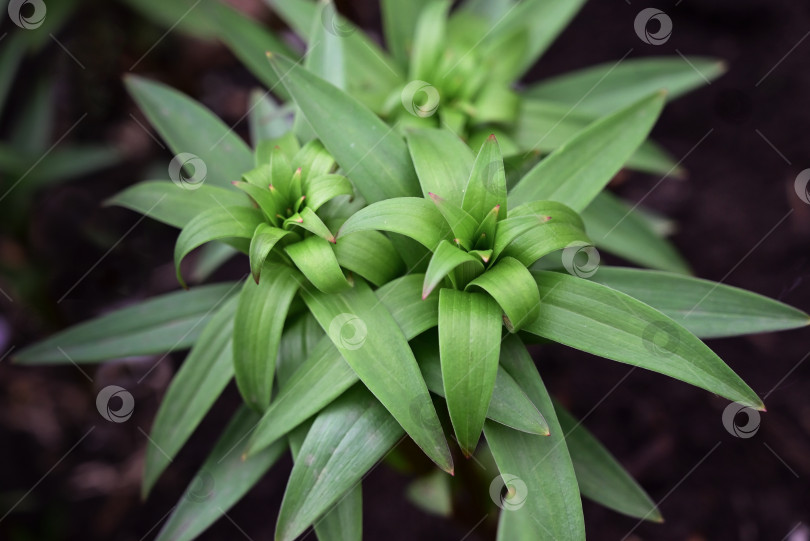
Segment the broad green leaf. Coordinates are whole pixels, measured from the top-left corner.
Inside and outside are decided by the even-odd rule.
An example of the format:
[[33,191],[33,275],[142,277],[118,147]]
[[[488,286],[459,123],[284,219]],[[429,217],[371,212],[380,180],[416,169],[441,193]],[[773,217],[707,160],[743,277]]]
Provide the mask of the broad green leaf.
[[436,194],[430,193],[430,198],[444,217],[455,237],[455,242],[460,245],[468,249],[472,249],[474,244],[474,238],[476,230],[478,229],[479,223],[474,217],[463,209],[444,199]]
[[757,409],[764,408],[761,400],[716,354],[688,330],[661,312],[625,294],[597,283],[555,272],[542,271],[535,273],[542,301],[537,319],[524,329],[533,334],[599,356],[661,373],[702,388],[729,399]]
[[[329,338],[325,338],[315,346],[306,360],[285,384],[281,385],[278,394],[263,417],[250,443],[250,452],[263,448],[280,438],[328,404],[352,385],[358,381],[357,375],[343,359]],[[412,274],[390,282],[375,292],[378,300],[392,315],[408,340],[437,325],[438,300],[435,296],[423,301],[420,294],[423,275]],[[360,320],[347,320],[348,329],[343,330],[349,343],[354,339],[349,330],[358,333],[356,339],[358,344],[363,337]]]
[[227,261],[240,252],[226,243],[218,242],[213,242],[201,248],[191,273],[191,281],[194,283],[201,283],[205,281],[218,269]]
[[657,522],[664,522],[655,504],[630,475],[587,429],[559,404],[555,400],[554,408],[568,448],[582,495],[618,512],[637,518],[641,518]]
[[633,59],[602,64],[550,78],[528,88],[525,92],[527,96],[576,106],[577,111],[601,115],[607,114],[626,106],[656,90],[667,89],[667,99],[672,100],[722,75],[726,69],[725,63],[717,59],[702,57],[691,57],[688,61],[683,58],[667,57]]
[[340,267],[332,244],[320,237],[313,236],[287,246],[283,249],[301,272],[318,290],[328,293],[335,293],[346,289],[350,285]]
[[286,442],[281,441],[254,455],[246,458],[242,454],[242,446],[258,420],[259,416],[247,407],[243,405],[236,413],[176,506],[168,520],[158,534],[157,541],[192,541],[223,515],[254,486],[280,457],[287,447]]
[[261,186],[256,183],[254,176],[250,175],[243,176],[255,182],[249,182],[233,181],[233,186],[247,194],[255,203],[262,212],[266,220],[276,224],[278,220],[280,198],[269,189],[267,185]]
[[[182,154],[191,154],[205,163],[204,181],[219,186],[225,186],[253,167],[253,157],[249,148],[241,138],[210,111],[187,96],[165,85],[132,75],[128,75],[125,80],[128,90],[151,123],[176,154],[175,161]],[[199,174],[195,167],[195,175]]]
[[413,239],[432,251],[436,249],[437,245],[449,235],[449,228],[447,222],[433,203],[427,199],[416,197],[392,199],[373,203],[352,215],[343,225],[338,233],[338,242],[345,236],[355,232],[372,230],[385,231],[400,234]]
[[67,329],[16,353],[12,359],[22,364],[55,364],[99,362],[119,358],[167,353],[188,348],[195,342],[216,310],[234,294],[235,282],[197,287],[189,291],[179,291],[152,298],[140,303],[95,318]]
[[462,453],[469,458],[474,452],[481,434],[495,384],[499,357],[502,322],[500,307],[487,295],[442,288],[439,293],[439,311],[438,322],[441,369],[445,396],[451,421]]
[[413,36],[413,42],[409,67],[409,76],[411,80],[430,80],[435,78],[437,74],[437,69],[444,50],[444,44],[446,36],[446,27],[447,15],[451,4],[450,0],[430,0],[419,14]]
[[[560,147],[601,116],[583,112],[569,105],[528,98],[523,98],[520,103],[520,111],[516,118],[512,135],[519,146],[524,150],[532,149],[548,153]],[[684,172],[669,154],[654,142],[647,140],[628,158],[625,166],[640,171],[678,177],[682,177]]]
[[[509,336],[503,344],[499,361],[515,380],[520,382],[527,395],[544,415],[549,424],[550,435],[546,437],[522,433],[491,421],[485,423],[484,433],[504,482],[509,489],[506,497],[501,497],[501,521],[519,521],[525,534],[517,539],[535,540],[578,541],[585,539],[584,523],[580,496],[574,469],[566,444],[563,431],[557,419],[551,400],[526,348],[516,336]],[[493,496],[500,496],[499,490]]]
[[[430,396],[406,337],[388,309],[380,303],[366,283],[358,278],[351,290],[337,294],[326,295],[318,292],[303,291],[302,295],[308,307],[344,358],[361,380],[381,402],[429,457],[445,471],[452,472],[452,460],[440,423],[430,400]],[[348,323],[353,334],[349,336],[344,335]],[[379,351],[386,351],[386,355],[380,356]]]
[[162,472],[166,469],[207,413],[233,376],[233,360],[232,347],[233,317],[238,299],[232,297],[221,306],[206,325],[198,340],[174,377],[162,400],[150,432],[150,443],[147,447],[144,465],[144,476],[141,492],[143,499],[147,497]]
[[476,257],[460,249],[447,241],[442,241],[438,246],[430,261],[425,277],[422,293],[422,299],[427,298],[430,294],[442,281],[446,277],[459,267],[466,264],[474,267],[479,271],[483,271],[484,267],[480,260]]
[[576,211],[584,209],[615,175],[647,137],[663,106],[665,94],[656,92],[611,115],[598,120],[543,160],[521,179],[509,194],[510,207],[520,202],[548,199],[564,203]]
[[278,347],[290,304],[298,289],[300,277],[286,265],[265,264],[261,281],[257,284],[251,279],[246,279],[240,295],[235,317],[233,339],[233,360],[237,386],[246,404],[258,411],[264,411],[270,403]]
[[250,239],[255,229],[263,220],[261,212],[253,208],[240,206],[224,207],[217,206],[209,209],[195,216],[182,230],[176,242],[174,253],[174,259],[177,277],[182,286],[186,287],[185,282],[182,277],[180,266],[186,255],[196,248],[210,241],[235,238]]
[[302,228],[310,232],[333,245],[336,241],[335,237],[329,229],[315,212],[310,207],[304,207],[300,212],[293,215],[284,222],[285,226],[292,225]]
[[612,267],[601,267],[591,280],[627,294],[659,310],[700,338],[715,338],[800,328],[810,324],[810,315],[780,302],[745,290],[715,282],[664,272]]
[[434,470],[429,474],[415,480],[408,485],[405,495],[410,502],[421,509],[429,513],[444,517],[450,517],[452,513],[452,495],[450,482],[450,478],[442,472],[438,470]]
[[356,99],[282,56],[270,55],[271,63],[319,138],[352,180],[365,200],[370,203],[384,199],[417,195],[419,191],[419,185],[409,157],[406,144],[396,132]]
[[275,72],[266,62],[266,52],[270,51],[291,56],[295,53],[280,39],[261,24],[250,18],[222,2],[215,1],[206,3],[207,15],[212,21],[216,21],[217,36],[252,73],[270,90],[287,101],[289,97]]
[[30,177],[26,178],[26,185],[33,185],[40,187],[57,184],[72,179],[81,177],[95,171],[108,167],[117,163],[122,159],[120,152],[110,147],[99,145],[88,145],[66,145],[62,148],[56,148],[46,155],[36,152],[36,158],[30,161],[32,166],[36,162],[36,169],[31,169]]
[[541,301],[534,278],[525,266],[514,258],[506,257],[497,262],[494,266],[468,284],[465,289],[469,290],[473,287],[479,288],[490,294],[500,306],[505,315],[504,322],[511,333],[515,332],[534,321],[537,315],[539,305]]
[[376,286],[382,286],[405,272],[405,267],[403,262],[390,240],[384,235],[376,231],[363,231],[345,237],[335,244],[334,249],[335,255],[340,266],[350,271],[355,272]]
[[518,28],[526,28],[529,40],[528,46],[523,56],[521,74],[533,65],[568,24],[584,3],[584,0],[525,0],[515,4],[498,21],[487,34],[484,42],[484,46],[498,41]]
[[[548,426],[542,415],[528,398],[517,383],[502,367],[498,366],[492,397],[486,414],[487,418],[514,429],[533,434],[548,435],[549,431]],[[441,370],[440,356],[435,340],[418,340],[414,342],[413,349],[428,387],[431,392],[444,398],[445,394]]]
[[617,255],[629,261],[646,267],[686,274],[690,273],[689,267],[673,245],[666,239],[655,233],[646,219],[639,215],[638,211],[606,191],[599,194],[582,213],[588,235],[597,247]]
[[342,175],[330,174],[325,175],[321,175],[311,179],[306,182],[306,206],[314,211],[321,207],[323,204],[341,195],[353,196],[353,189],[348,179]]
[[104,205],[113,205],[127,208],[169,225],[182,229],[196,216],[209,209],[242,205],[246,207],[250,205],[249,198],[235,190],[206,185],[201,185],[192,190],[185,189],[172,182],[164,181],[145,181],[134,185],[117,194],[106,201]]
[[[464,191],[471,172],[475,157],[469,147],[457,136],[449,130],[431,128],[407,130],[406,137],[411,155],[424,197],[429,197],[430,192],[436,194],[457,206],[461,207]],[[410,4],[394,0],[398,4]]]
[[419,15],[424,7],[428,4],[430,0],[410,0],[406,2],[399,0],[381,0],[382,21],[386,44],[390,52],[402,69],[407,68],[411,52],[413,48],[414,33]]
[[358,484],[362,478],[403,436],[402,428],[378,401],[363,387],[357,386],[327,407],[316,417],[298,454],[306,460],[297,460],[290,475],[278,519],[275,538],[279,541],[292,541],[339,501],[344,494]]
[[480,224],[493,208],[500,205],[500,216],[507,217],[507,207],[506,184],[503,160],[495,135],[491,135],[482,146],[476,158],[464,195],[462,208],[470,214]]
[[266,223],[260,223],[256,228],[252,237],[249,249],[249,256],[251,272],[255,282],[259,284],[261,271],[268,256],[279,241],[292,232],[273,227]]
[[[496,259],[520,237],[530,232],[533,240],[522,242],[514,251],[519,252],[517,259],[527,261],[527,265],[533,262],[532,258],[535,254],[539,257],[554,250],[561,241],[555,240],[561,237],[579,234],[584,235],[584,224],[578,214],[563,204],[551,201],[534,201],[517,207],[513,209],[509,218],[501,221],[498,225],[492,257]],[[547,229],[551,233],[548,235],[543,234]],[[539,246],[533,243],[539,241]],[[577,232],[571,231],[572,227]]]

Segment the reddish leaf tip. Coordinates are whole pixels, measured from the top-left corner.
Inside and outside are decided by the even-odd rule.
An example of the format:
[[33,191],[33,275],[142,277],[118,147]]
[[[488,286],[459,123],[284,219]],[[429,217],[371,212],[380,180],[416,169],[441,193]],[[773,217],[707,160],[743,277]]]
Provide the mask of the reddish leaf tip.
[[237,186],[239,181],[231,181],[231,183],[232,185]]
[[328,239],[327,239],[330,243],[335,244],[336,244],[336,237],[334,236],[332,236]]
[[303,223],[304,221],[304,219],[303,218],[299,218],[295,220],[298,223]]
[[488,141],[494,141],[496,140],[496,136],[493,132],[488,138]]

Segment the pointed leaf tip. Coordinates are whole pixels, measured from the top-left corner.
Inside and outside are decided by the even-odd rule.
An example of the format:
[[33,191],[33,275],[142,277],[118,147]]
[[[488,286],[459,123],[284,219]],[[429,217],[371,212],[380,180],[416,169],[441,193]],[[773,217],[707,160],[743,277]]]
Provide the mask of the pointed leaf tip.
[[495,134],[493,133],[488,137],[488,141],[496,141],[497,139]]

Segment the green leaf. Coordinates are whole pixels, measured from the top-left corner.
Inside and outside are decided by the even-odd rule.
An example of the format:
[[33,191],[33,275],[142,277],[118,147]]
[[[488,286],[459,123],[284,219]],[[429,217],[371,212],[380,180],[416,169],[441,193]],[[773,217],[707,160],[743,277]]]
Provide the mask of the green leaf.
[[247,458],[243,457],[240,448],[258,421],[258,415],[243,405],[236,413],[176,506],[168,520],[158,534],[157,541],[192,541],[223,515],[256,484],[279,458],[286,448],[286,442],[281,441],[259,453]]
[[[551,201],[536,201],[519,206],[512,210],[511,217],[501,221],[498,225],[492,257],[494,261],[519,238],[527,233],[531,233],[531,240],[522,242],[512,251],[517,253],[517,260],[528,261],[527,266],[535,261],[534,256],[539,257],[554,250],[563,241],[558,238],[580,235],[584,235],[584,225],[579,215],[563,204]],[[548,235],[544,234],[548,230]]]
[[[252,144],[256,148],[260,142],[280,138],[291,130],[291,123],[290,119],[291,105],[277,105],[272,97],[265,91],[257,89],[252,91],[250,95],[248,119]],[[263,54],[262,62],[266,64],[266,55]]]
[[468,457],[473,454],[481,434],[496,380],[502,324],[500,308],[488,295],[445,289],[441,289],[439,297],[439,316],[438,321],[441,367],[445,396],[450,416],[459,445],[464,455]]
[[[342,293],[329,295],[307,291],[301,292],[306,304],[346,361],[364,383],[430,458],[445,471],[452,472],[452,459],[438,419],[430,401],[430,396],[412,352],[407,343],[407,339],[387,308],[381,304],[368,286],[358,278],[353,289]],[[352,336],[344,336],[347,324],[354,331]],[[380,351],[386,351],[386,355],[380,356]]]
[[500,206],[501,217],[507,215],[506,181],[502,156],[495,136],[491,135],[482,146],[476,158],[464,195],[462,208],[470,214],[478,224],[482,222],[493,207]]
[[724,62],[715,58],[693,57],[687,61],[682,58],[668,57],[654,57],[632,59],[606,63],[546,79],[526,90],[527,96],[576,106],[577,111],[601,115],[611,113],[634,102],[657,90],[667,89],[667,99],[672,100],[722,75],[727,70]]
[[323,410],[314,421],[299,452],[307,460],[297,460],[290,475],[278,519],[275,538],[279,541],[292,541],[340,500],[341,496],[358,484],[364,475],[402,438],[403,430],[380,403],[366,390],[358,385]]
[[273,227],[266,223],[261,223],[256,227],[251,240],[249,251],[249,256],[251,272],[255,282],[259,284],[261,271],[269,254],[279,241],[292,232]]
[[194,217],[182,230],[176,242],[174,253],[175,268],[178,280],[182,286],[187,287],[181,275],[180,264],[187,254],[196,248],[208,242],[215,240],[237,238],[250,239],[257,226],[263,222],[262,213],[254,208],[236,206],[230,207],[222,207],[218,206],[209,209]]
[[150,81],[134,75],[127,75],[125,82],[128,90],[151,123],[176,154],[190,153],[202,160],[206,169],[205,181],[220,186],[225,186],[232,181],[241,178],[242,173],[253,168],[253,156],[249,148],[235,132],[204,107],[187,96],[163,84]]
[[278,220],[277,215],[280,211],[279,206],[280,198],[268,188],[267,182],[265,186],[259,186],[254,175],[244,175],[254,182],[249,182],[233,181],[233,186],[249,195],[259,208],[266,219],[275,224]]
[[[502,367],[498,366],[494,389],[492,395],[486,415],[488,419],[521,431],[533,434],[548,435],[549,431],[547,423],[542,415],[528,398],[517,383]],[[439,352],[435,340],[417,340],[413,344],[413,349],[429,390],[433,393],[445,397]]]
[[350,177],[365,200],[370,203],[391,198],[417,195],[419,191],[418,181],[409,157],[406,145],[397,133],[353,97],[314,75],[285,57],[272,55],[269,60],[304,114],[315,132],[324,145]]
[[405,272],[405,265],[390,240],[384,234],[374,231],[365,231],[353,234],[341,239],[334,247],[335,255],[340,266],[358,274],[378,287],[383,285]]
[[440,212],[432,202],[423,198],[410,197],[387,200],[371,204],[355,213],[343,224],[338,233],[338,242],[342,238],[355,232],[372,230],[385,231],[400,234],[413,239],[432,251],[436,249],[437,245],[448,236],[449,232],[448,224]]
[[238,299],[234,297],[228,299],[217,311],[206,325],[199,338],[173,379],[162,400],[150,432],[150,443],[147,447],[144,466],[144,475],[141,494],[143,498],[147,497],[162,472],[166,469],[207,413],[233,376],[232,334],[233,330],[233,317]]
[[134,305],[95,318],[67,329],[20,351],[13,355],[14,361],[23,364],[55,364],[99,362],[119,358],[160,354],[185,349],[194,344],[217,308],[227,301],[233,294],[235,282],[197,287],[190,291],[180,291],[155,297]]
[[471,266],[479,271],[483,271],[484,267],[480,260],[476,257],[460,249],[447,241],[442,241],[438,246],[430,261],[425,277],[422,293],[422,299],[427,298],[430,293],[440,284],[442,280],[459,267],[466,264]]
[[479,222],[463,209],[435,194],[430,193],[429,196],[443,216],[454,235],[456,243],[469,249],[473,249],[475,232],[478,228]]
[[243,15],[223,2],[205,2],[205,7],[208,11],[207,15],[212,21],[216,21],[215,27],[217,32],[217,36],[234,54],[267,88],[286,100],[290,99],[273,69],[266,63],[266,52],[270,51],[291,56],[295,53],[282,41],[262,25],[251,18]]
[[618,512],[637,518],[646,519],[657,522],[664,522],[655,504],[630,475],[587,429],[559,404],[555,400],[554,408],[568,448],[582,495]]
[[213,208],[229,207],[241,205],[247,207],[251,204],[244,194],[235,191],[208,185],[199,185],[192,190],[184,189],[172,182],[164,181],[144,181],[128,188],[105,201],[105,205],[113,205],[127,208],[169,225],[182,229],[195,217],[203,212]]
[[382,21],[386,44],[390,52],[401,68],[407,68],[414,43],[414,34],[418,18],[424,7],[428,4],[430,0],[412,0],[405,2],[398,0],[381,0]]
[[286,253],[301,272],[317,289],[326,293],[335,293],[346,289],[350,285],[340,267],[332,244],[320,237],[313,236],[289,245],[284,248]]
[[[435,193],[460,208],[475,157],[469,147],[457,136],[449,130],[430,128],[422,129],[408,130],[406,137],[412,159],[424,196],[428,198],[430,193]],[[398,5],[411,3],[394,0]]]
[[[329,338],[325,337],[310,353],[306,360],[285,384],[281,385],[279,392],[263,417],[250,443],[250,452],[263,448],[280,438],[333,400],[358,381],[357,375],[344,360]],[[437,325],[438,302],[435,296],[426,300],[421,300],[420,293],[423,275],[412,274],[390,282],[376,291],[377,299],[393,316],[406,338],[410,339]],[[351,321],[347,324],[357,332],[362,330]]]
[[409,484],[406,490],[406,497],[413,504],[419,508],[429,513],[448,518],[452,513],[452,495],[450,482],[450,478],[442,472],[438,470],[434,470],[429,474],[417,479]]
[[307,181],[305,190],[306,194],[306,203],[307,207],[315,211],[325,203],[340,195],[345,195],[352,196],[354,192],[351,184],[345,176],[333,174],[327,174],[318,176]]
[[735,336],[761,332],[769,332],[803,327],[810,324],[810,317],[806,313],[775,300],[745,290],[715,282],[669,273],[617,267],[601,267],[591,280],[624,293],[649,305],[665,314],[700,338],[713,338]]
[[504,322],[511,332],[516,332],[533,321],[537,316],[538,308],[541,301],[534,278],[525,266],[514,258],[506,257],[499,261],[491,268],[468,284],[466,290],[475,287],[482,289],[492,296],[506,315]]
[[596,246],[634,263],[651,268],[685,274],[691,273],[689,267],[673,245],[652,230],[649,223],[639,212],[608,192],[606,191],[599,194],[582,213],[582,217],[586,224],[586,230]]
[[484,46],[497,42],[513,32],[515,28],[525,28],[529,43],[522,60],[520,74],[532,66],[568,24],[584,3],[584,0],[525,0],[514,5],[492,28],[487,34],[484,42]]
[[[525,535],[517,538],[534,540],[579,541],[586,538],[580,496],[574,469],[567,448],[563,432],[555,414],[551,400],[526,348],[516,336],[509,336],[503,344],[499,361],[515,380],[521,382],[523,389],[539,410],[543,412],[550,428],[550,435],[546,437],[519,432],[488,420],[484,428],[485,436],[506,486],[511,488],[508,497],[499,499],[504,510],[501,514],[501,522],[519,521]],[[491,488],[491,494],[497,498],[500,494]],[[506,526],[501,524],[498,539],[504,539],[500,530]],[[496,491],[500,487],[493,484]]]
[[436,77],[439,63],[443,53],[446,34],[446,27],[447,15],[451,5],[450,0],[432,0],[420,11],[413,36],[413,44],[411,54],[409,76],[411,80],[430,80]]
[[[520,101],[520,110],[516,118],[512,135],[519,146],[525,150],[533,149],[543,152],[550,152],[560,147],[599,118],[600,115],[579,112],[570,105],[527,98]],[[684,172],[667,152],[650,140],[646,140],[627,160],[625,167],[645,172],[682,177]]]
[[538,318],[524,329],[533,334],[599,356],[661,373],[702,388],[729,399],[757,409],[764,407],[760,399],[725,363],[694,335],[664,314],[625,294],[597,283],[560,273],[542,271],[535,273],[542,301]]
[[312,209],[308,207],[304,207],[300,212],[293,215],[284,222],[284,226],[293,225],[299,227],[308,231],[332,244],[336,242],[335,237],[329,229]]
[[275,369],[275,363],[282,332],[289,307],[299,287],[299,275],[286,265],[266,264],[263,270],[263,279],[257,284],[250,279],[246,280],[241,292],[235,318],[233,338],[233,353],[234,369],[237,385],[245,403],[258,411],[263,411],[269,406]]
[[509,193],[510,207],[519,202],[547,199],[562,202],[576,211],[583,210],[607,184],[647,137],[663,106],[664,94],[657,92],[619,111],[597,121],[547,157],[525,175]]
[[200,251],[191,274],[191,281],[194,283],[201,283],[205,281],[218,269],[226,262],[240,252],[226,243],[218,242],[214,242],[203,247]]

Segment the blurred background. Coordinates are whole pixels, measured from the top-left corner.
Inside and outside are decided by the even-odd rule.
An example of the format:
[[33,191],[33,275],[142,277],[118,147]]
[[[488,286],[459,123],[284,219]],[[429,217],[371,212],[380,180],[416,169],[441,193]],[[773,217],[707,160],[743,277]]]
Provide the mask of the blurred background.
[[[249,92],[259,84],[222,45],[210,39],[191,11],[181,21],[144,16],[136,0],[45,0],[48,15],[39,28],[23,31],[1,10],[0,32],[0,330],[0,540],[151,540],[239,401],[235,389],[229,389],[145,502],[139,500],[139,484],[147,434],[161,396],[183,356],[174,354],[132,390],[137,406],[132,420],[120,425],[101,420],[93,402],[100,387],[139,380],[151,363],[149,358],[105,365],[22,368],[9,363],[13,350],[108,309],[177,288],[171,261],[176,231],[123,209],[104,207],[104,200],[140,179],[165,177],[171,155],[125,93],[121,77],[129,71],[160,80],[195,97],[231,125],[245,114]],[[675,243],[700,277],[744,287],[810,312],[810,206],[795,194],[794,180],[810,163],[810,3],[785,0],[639,2],[635,0],[591,0],[528,76],[527,82],[621,57],[708,55],[727,61],[727,75],[669,105],[652,135],[689,170],[686,180],[661,179],[637,173],[620,173],[613,190],[676,220]],[[705,392],[667,378],[558,347],[538,349],[535,355],[550,391],[581,418],[660,505],[666,524],[641,524],[585,501],[586,526],[591,539],[716,540],[810,540],[810,330],[708,342],[765,400],[768,409],[754,438],[735,438],[724,429],[720,418],[726,402]],[[477,504],[459,496],[453,519],[430,516],[402,498],[411,475],[382,466],[364,481],[366,539],[484,540],[494,538],[494,515],[475,528]],[[204,535],[203,539],[271,539],[290,463],[286,458],[231,512]],[[664,10],[673,21],[673,37],[660,47],[643,43],[632,30],[636,13],[650,5]],[[337,1],[338,9],[371,33],[380,35],[377,0]],[[232,5],[282,31],[283,27],[261,0],[229,0]],[[226,266],[213,279],[235,272]]]

